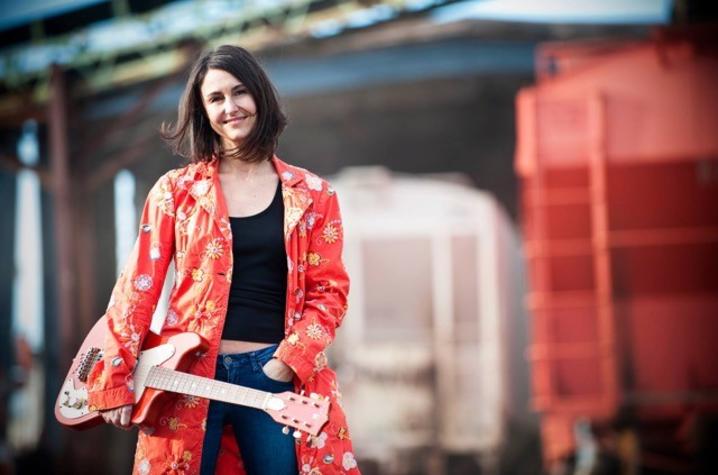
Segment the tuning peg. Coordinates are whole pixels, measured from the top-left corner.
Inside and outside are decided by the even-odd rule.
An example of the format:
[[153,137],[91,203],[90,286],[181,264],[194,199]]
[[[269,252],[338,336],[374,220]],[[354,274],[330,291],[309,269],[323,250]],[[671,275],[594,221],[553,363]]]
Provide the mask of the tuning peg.
[[297,430],[296,429],[293,433],[293,437],[296,439],[300,439],[302,434],[301,431]]
[[284,426],[282,429],[282,433],[285,435],[288,435],[290,431],[288,426]]

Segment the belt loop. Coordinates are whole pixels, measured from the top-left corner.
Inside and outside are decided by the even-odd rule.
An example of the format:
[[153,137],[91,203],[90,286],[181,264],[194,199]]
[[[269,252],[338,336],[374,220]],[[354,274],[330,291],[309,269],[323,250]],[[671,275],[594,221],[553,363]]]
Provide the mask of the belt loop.
[[259,353],[262,350],[255,350],[250,353],[250,357],[252,365],[253,370],[256,371],[260,371],[262,366],[260,362]]

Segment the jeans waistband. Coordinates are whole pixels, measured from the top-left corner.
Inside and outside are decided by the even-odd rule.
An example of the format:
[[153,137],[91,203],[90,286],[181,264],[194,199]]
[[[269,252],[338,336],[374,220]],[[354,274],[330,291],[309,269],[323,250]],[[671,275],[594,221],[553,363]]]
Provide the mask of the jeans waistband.
[[261,366],[265,360],[268,360],[274,353],[279,345],[278,343],[261,349],[239,353],[218,353],[217,358],[218,362],[222,362],[227,367],[233,364],[244,364],[249,363]]

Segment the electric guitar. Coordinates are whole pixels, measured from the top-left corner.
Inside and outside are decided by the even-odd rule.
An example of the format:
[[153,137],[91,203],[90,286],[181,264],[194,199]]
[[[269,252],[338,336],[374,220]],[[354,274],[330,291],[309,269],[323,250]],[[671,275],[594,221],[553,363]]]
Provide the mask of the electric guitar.
[[[329,400],[315,394],[308,397],[288,391],[275,394],[194,375],[184,372],[195,357],[207,351],[208,343],[196,333],[187,332],[165,337],[160,337],[150,333],[143,344],[133,376],[135,400],[130,421],[135,425],[153,425],[158,421],[162,407],[172,392],[251,407],[265,411],[277,422],[285,426],[282,431],[288,435],[290,426],[295,428],[294,437],[299,439],[302,431],[316,436],[328,419]],[[105,422],[99,411],[88,405],[87,379],[95,364],[102,359],[104,338],[107,330],[107,322],[103,316],[94,326],[85,339],[72,363],[58,396],[55,406],[55,418],[64,426],[75,429],[86,429]]]

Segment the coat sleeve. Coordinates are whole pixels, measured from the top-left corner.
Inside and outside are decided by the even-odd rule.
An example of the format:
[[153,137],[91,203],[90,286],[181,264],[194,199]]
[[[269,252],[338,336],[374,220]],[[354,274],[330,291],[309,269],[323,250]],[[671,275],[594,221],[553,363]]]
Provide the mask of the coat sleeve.
[[132,375],[144,338],[148,331],[156,304],[160,296],[168,267],[174,253],[174,212],[173,191],[168,173],[157,181],[148,194],[141,216],[138,237],[128,260],[113,289],[108,307],[103,317],[107,325],[104,342],[103,357],[94,367],[88,377],[88,403],[93,410],[113,408],[134,403],[134,391]]
[[314,208],[314,222],[308,231],[309,243],[306,258],[302,261],[305,273],[305,293],[304,304],[300,319],[295,322],[290,332],[280,343],[274,355],[291,368],[303,384],[318,370],[322,368],[323,351],[333,341],[336,329],[341,323],[347,309],[347,298],[349,290],[349,279],[342,260],[343,230],[338,200],[335,192],[330,188],[322,191],[319,199]]

